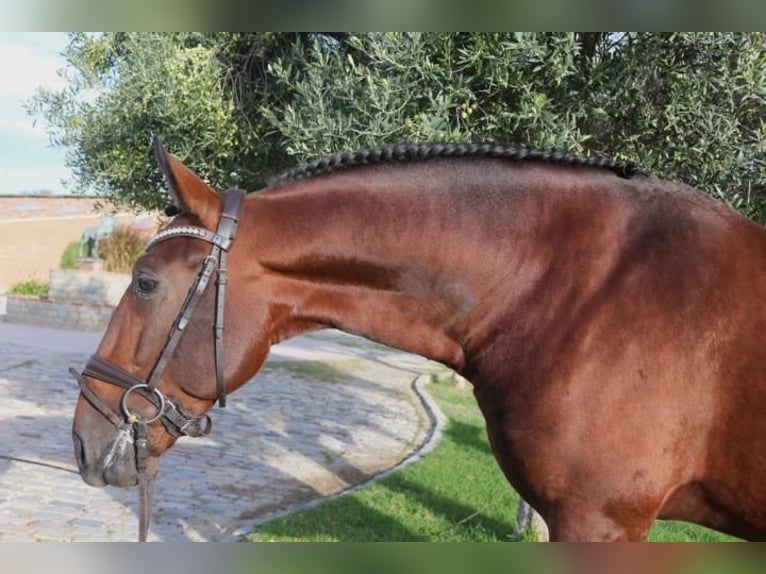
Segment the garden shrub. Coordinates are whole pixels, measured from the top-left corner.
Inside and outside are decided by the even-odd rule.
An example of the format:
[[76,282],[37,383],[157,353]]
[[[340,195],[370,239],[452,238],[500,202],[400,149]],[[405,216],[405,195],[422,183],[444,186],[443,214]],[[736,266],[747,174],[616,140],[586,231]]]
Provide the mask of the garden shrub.
[[99,257],[104,261],[104,270],[117,273],[130,273],[136,261],[144,251],[146,243],[145,238],[140,234],[126,226],[120,226],[109,236],[101,240],[98,246],[98,251]]
[[31,279],[25,281],[19,282],[12,285],[8,291],[8,295],[20,295],[35,296],[47,299],[49,290],[49,283],[32,279]]
[[78,260],[80,245],[80,241],[71,241],[66,247],[61,257],[60,264],[60,269],[76,269],[79,267]]

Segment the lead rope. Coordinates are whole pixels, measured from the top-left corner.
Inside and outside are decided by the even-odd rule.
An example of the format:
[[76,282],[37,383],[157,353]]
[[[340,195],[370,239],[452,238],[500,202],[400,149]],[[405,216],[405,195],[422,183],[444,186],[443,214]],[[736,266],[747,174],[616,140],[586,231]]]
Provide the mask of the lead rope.
[[154,480],[148,477],[146,472],[147,468],[148,450],[148,426],[145,420],[139,420],[135,422],[135,434],[136,466],[138,478],[139,518],[139,542],[146,542],[151,518],[151,509],[154,491]]
[[[154,480],[148,477],[147,472],[149,454],[148,449],[148,425],[161,417],[165,411],[166,401],[163,394],[155,388],[149,388],[149,384],[140,384],[129,387],[125,392],[121,400],[121,408],[126,418],[126,424],[133,426],[134,438],[135,458],[139,504],[139,542],[146,542],[151,518],[151,508],[154,490]],[[143,418],[130,412],[128,404],[128,395],[140,389],[146,389],[157,397],[158,402],[156,415],[151,418]]]

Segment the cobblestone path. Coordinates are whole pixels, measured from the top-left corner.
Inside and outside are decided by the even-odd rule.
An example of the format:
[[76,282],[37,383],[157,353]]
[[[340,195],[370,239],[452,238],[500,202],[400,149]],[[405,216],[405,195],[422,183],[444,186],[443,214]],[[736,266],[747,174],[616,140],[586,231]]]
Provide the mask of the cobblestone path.
[[[433,423],[411,383],[419,373],[439,372],[441,366],[330,330],[274,346],[268,363],[257,377],[231,396],[227,409],[213,409],[214,429],[205,439],[182,439],[162,460],[149,539],[159,541],[231,541],[266,519],[356,485],[410,457],[432,436]],[[69,366],[81,367],[99,339],[99,335],[0,323],[0,541],[133,541],[137,535],[136,494],[134,489],[88,487],[78,475],[73,457],[70,432],[77,387],[66,371]]]

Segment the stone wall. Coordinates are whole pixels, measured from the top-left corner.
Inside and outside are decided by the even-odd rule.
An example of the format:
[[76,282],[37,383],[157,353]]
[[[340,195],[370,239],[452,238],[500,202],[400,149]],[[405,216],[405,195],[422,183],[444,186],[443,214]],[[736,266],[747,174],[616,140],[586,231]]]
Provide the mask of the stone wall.
[[98,204],[104,202],[93,196],[65,195],[2,195],[0,199],[0,220],[35,219],[48,218],[48,219],[77,216],[99,216]]
[[[100,224],[101,213],[96,208],[97,199],[79,197],[32,196],[28,197],[0,197],[0,294],[16,283],[32,279],[42,281],[47,279],[49,270],[59,268],[62,254],[70,242],[79,241],[85,228]],[[116,214],[119,224],[135,226],[151,235],[158,220],[156,212],[138,214],[125,212]]]
[[92,330],[101,330],[105,329],[116,305],[130,282],[130,276],[120,274],[75,270],[52,270],[50,274],[50,287],[48,299],[26,296],[7,296],[5,320],[9,322],[34,324],[60,328]]
[[101,305],[116,306],[130,282],[130,275],[101,272],[86,272],[78,270],[52,270],[49,275],[49,300],[56,302],[74,302]]
[[114,307],[110,305],[94,305],[78,303],[59,303],[28,296],[8,296],[5,320],[14,323],[23,323],[41,325],[48,327],[100,331],[105,329],[113,312]]

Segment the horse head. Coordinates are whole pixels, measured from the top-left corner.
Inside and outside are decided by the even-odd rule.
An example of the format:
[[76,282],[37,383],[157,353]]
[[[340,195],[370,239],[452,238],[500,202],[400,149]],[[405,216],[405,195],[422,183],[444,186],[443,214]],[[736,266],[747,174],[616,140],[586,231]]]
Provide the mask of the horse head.
[[[238,202],[235,215],[227,214],[224,198],[155,141],[155,155],[167,182],[177,215],[149,244],[133,268],[132,281],[117,306],[97,350],[79,379],[82,391],[75,410],[73,429],[74,450],[81,476],[90,486],[137,484],[136,453],[131,427],[137,420],[147,422],[146,472],[149,477],[157,473],[159,457],[182,435],[201,436],[210,430],[206,413],[224,393],[238,387],[254,374],[268,353],[265,325],[269,310],[249,295],[246,318],[233,310],[244,299],[241,289],[248,267],[239,262],[247,257],[247,248],[233,241],[237,216],[245,212]],[[221,342],[225,324],[226,346]],[[244,203],[241,191],[237,201]]]

